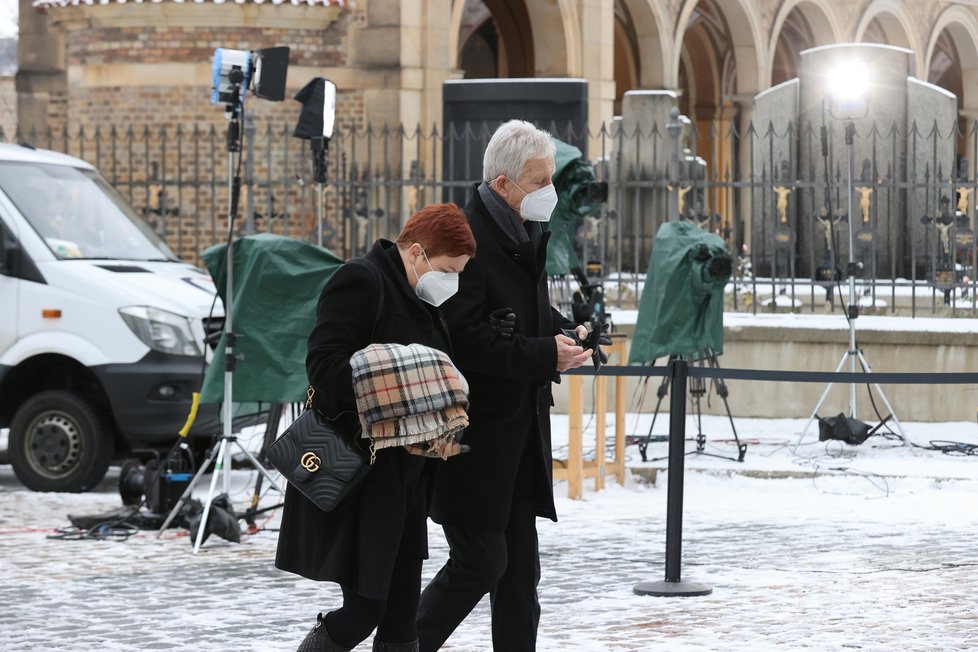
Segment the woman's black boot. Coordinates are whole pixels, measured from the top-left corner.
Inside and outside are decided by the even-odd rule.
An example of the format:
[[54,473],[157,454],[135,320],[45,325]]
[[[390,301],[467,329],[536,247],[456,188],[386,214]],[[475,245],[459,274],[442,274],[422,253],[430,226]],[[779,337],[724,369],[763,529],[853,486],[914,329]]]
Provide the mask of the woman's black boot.
[[297,652],[350,652],[351,648],[346,648],[339,645],[332,640],[328,633],[326,625],[326,616],[320,612],[317,617],[317,623],[310,631],[299,645]]
[[379,640],[375,637],[373,641],[373,652],[419,652],[419,642],[417,639],[413,641],[404,643],[392,643]]

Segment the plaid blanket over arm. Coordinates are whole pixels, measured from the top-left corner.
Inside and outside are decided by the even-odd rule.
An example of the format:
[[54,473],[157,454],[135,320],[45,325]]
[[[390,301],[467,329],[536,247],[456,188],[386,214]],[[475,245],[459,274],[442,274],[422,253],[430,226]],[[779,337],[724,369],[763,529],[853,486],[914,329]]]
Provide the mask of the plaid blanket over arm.
[[404,445],[415,445],[447,440],[457,441],[468,424],[468,384],[446,353],[420,344],[370,344],[351,357],[354,391],[364,437],[370,439],[373,450]]

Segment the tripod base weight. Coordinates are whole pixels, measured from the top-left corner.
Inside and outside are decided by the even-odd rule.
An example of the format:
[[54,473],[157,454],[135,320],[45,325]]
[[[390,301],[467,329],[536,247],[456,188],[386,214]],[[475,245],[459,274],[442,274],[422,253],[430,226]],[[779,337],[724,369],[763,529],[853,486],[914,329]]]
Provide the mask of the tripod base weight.
[[645,595],[657,597],[687,597],[708,595],[712,593],[712,588],[705,585],[683,581],[657,581],[655,582],[643,582],[634,586],[633,590],[636,595]]

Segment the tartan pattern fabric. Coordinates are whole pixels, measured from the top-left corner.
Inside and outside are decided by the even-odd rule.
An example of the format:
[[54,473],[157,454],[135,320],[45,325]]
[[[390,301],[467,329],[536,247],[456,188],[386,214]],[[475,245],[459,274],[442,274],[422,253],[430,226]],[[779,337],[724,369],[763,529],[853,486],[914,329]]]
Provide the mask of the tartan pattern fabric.
[[464,428],[468,426],[468,384],[446,353],[420,344],[376,343],[359,350],[351,357],[354,391],[364,437],[369,439],[374,450],[402,445],[421,444],[442,439],[459,439]]

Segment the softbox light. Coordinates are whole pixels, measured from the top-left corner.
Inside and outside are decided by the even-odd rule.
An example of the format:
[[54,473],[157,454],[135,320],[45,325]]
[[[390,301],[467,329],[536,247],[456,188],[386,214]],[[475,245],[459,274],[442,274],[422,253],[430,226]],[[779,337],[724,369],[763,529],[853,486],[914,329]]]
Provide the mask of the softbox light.
[[251,89],[257,97],[271,101],[284,101],[290,48],[286,46],[282,46],[256,50],[253,57],[254,71]]
[[302,104],[299,118],[293,134],[294,137],[305,139],[330,139],[333,133],[336,105],[336,87],[334,83],[322,77],[317,77],[308,82],[293,98]]

